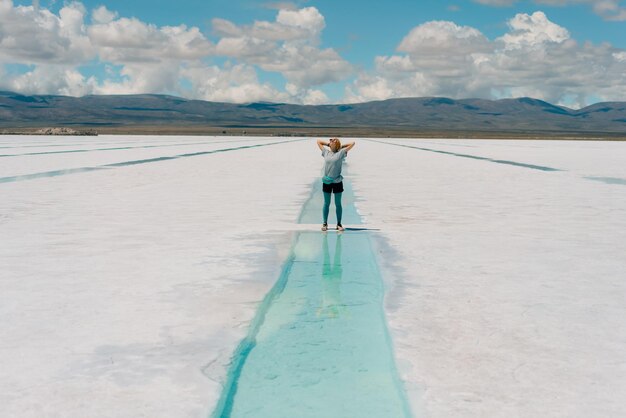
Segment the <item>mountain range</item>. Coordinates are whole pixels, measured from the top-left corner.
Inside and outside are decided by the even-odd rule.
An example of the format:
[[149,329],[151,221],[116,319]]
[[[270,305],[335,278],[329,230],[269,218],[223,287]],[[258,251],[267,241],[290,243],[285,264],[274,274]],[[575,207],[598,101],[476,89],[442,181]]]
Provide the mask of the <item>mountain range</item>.
[[280,129],[287,131],[308,128],[349,128],[363,130],[466,132],[573,133],[604,134],[626,136],[626,102],[609,102],[599,103],[577,110],[530,98],[492,100],[480,99],[454,99],[434,97],[414,98],[402,98],[351,104],[317,105],[303,105],[265,102],[238,104],[192,100],[166,95],[92,95],[81,97],[50,95],[24,95],[12,92],[0,92],[0,129],[60,126],[91,128],[99,130],[116,127],[165,126],[186,126],[231,128]]

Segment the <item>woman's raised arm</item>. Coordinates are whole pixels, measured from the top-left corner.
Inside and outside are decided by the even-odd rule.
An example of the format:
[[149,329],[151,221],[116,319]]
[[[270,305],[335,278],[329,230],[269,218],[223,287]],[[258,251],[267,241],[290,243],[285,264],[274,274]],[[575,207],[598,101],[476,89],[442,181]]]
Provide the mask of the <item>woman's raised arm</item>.
[[350,142],[352,143],[343,144],[342,147],[344,149],[346,149],[346,152],[353,148],[355,144],[355,142]]
[[329,145],[329,143],[324,141],[320,139],[318,139],[317,142],[318,147],[323,151],[324,147]]

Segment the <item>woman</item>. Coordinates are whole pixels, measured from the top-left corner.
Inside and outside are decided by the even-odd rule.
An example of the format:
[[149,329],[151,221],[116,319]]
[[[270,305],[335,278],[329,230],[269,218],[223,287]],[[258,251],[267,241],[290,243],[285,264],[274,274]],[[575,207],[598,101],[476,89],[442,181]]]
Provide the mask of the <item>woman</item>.
[[331,197],[331,193],[335,193],[335,202],[337,222],[337,231],[345,231],[341,223],[342,211],[341,199],[343,190],[343,179],[341,172],[343,160],[346,156],[348,151],[354,147],[355,143],[353,142],[343,145],[338,138],[332,138],[327,142],[320,140],[317,141],[317,145],[322,151],[322,155],[325,160],[323,182],[323,192],[324,198],[322,231],[327,231],[328,227],[328,219]]

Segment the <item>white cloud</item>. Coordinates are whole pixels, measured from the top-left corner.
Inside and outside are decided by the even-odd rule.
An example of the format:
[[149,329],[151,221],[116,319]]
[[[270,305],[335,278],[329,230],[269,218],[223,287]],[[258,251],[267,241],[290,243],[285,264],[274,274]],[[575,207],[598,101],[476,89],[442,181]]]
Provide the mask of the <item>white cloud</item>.
[[213,26],[216,33],[222,37],[216,46],[217,53],[237,59],[249,65],[255,65],[266,71],[281,73],[289,83],[297,85],[299,89],[307,89],[327,83],[342,80],[352,73],[353,67],[332,48],[322,49],[318,47],[320,35],[325,26],[325,19],[315,7],[309,7],[297,10],[279,10],[275,22],[259,21],[250,26],[238,26],[231,22],[221,19],[213,19]]
[[57,65],[37,65],[34,69],[23,74],[7,78],[3,77],[2,88],[27,94],[49,94],[53,92],[57,94],[71,96],[81,96],[92,93],[96,85],[96,80],[92,77],[87,79],[79,72],[75,69]]
[[301,102],[306,105],[313,105],[326,104],[330,102],[326,94],[320,90],[316,89],[308,89],[303,97]]
[[[371,76],[367,74],[363,74],[355,81],[353,87],[349,86],[346,90],[346,102],[358,102],[376,100],[383,100],[395,97],[403,97],[402,92],[399,90],[400,84],[395,83],[394,87],[390,85],[392,82],[380,76]],[[410,94],[407,96],[423,96],[420,94]]]
[[493,41],[489,40],[476,29],[458,26],[451,22],[428,22],[413,29],[398,45],[398,55],[376,57],[376,72],[362,75],[346,90],[347,101],[377,100],[382,98],[432,95],[459,98],[474,97],[493,98],[530,96],[556,103],[564,103],[581,106],[600,98],[604,100],[622,100],[626,95],[626,53],[607,44],[596,45],[589,43],[580,44],[570,38],[567,30],[549,21],[544,13],[538,12],[531,15],[519,14],[509,21],[509,32]]
[[141,21],[135,18],[115,18],[116,14],[100,7],[93,14],[94,24],[89,27],[87,31],[101,61],[122,66],[119,72],[121,79],[106,79],[93,89],[96,94],[123,94],[156,93],[182,94],[183,69],[186,65],[197,62],[210,55],[215,48],[196,26],[189,28],[184,25],[159,27]]
[[[92,15],[93,25],[87,26],[84,22],[87,12],[80,3],[70,3],[61,9],[58,16],[46,9],[36,9],[32,7],[14,6],[11,1],[0,0],[0,56],[3,62],[37,65],[34,69],[16,77],[6,79],[4,83],[9,89],[25,93],[38,93],[76,95],[95,93],[117,93],[174,92],[178,90],[180,67],[185,60],[196,60],[210,53],[211,45],[196,28],[176,27],[158,27],[146,24],[135,19],[115,19],[116,14],[103,7],[95,9]],[[98,84],[93,77],[86,79],[75,67],[97,57],[102,61],[121,65],[121,81],[102,80]]]
[[[533,3],[554,6],[566,6],[574,4],[587,4],[591,6],[594,12],[605,20],[620,21],[626,21],[626,7],[623,6],[623,0],[533,0]],[[506,6],[510,6],[520,1],[521,0],[474,0],[474,2],[490,6],[495,6],[499,7]]]
[[[17,6],[10,0],[0,0],[0,88],[22,92],[76,95],[90,94],[167,93],[202,99],[237,102],[272,101],[314,104],[328,103],[329,99],[320,86],[340,81],[353,74],[354,68],[334,49],[320,47],[320,39],[327,22],[315,7],[279,9],[274,21],[257,21],[248,25],[240,25],[221,19],[212,20],[218,39],[214,45],[197,27],[153,25],[134,18],[121,17],[103,5],[89,12],[79,3],[68,3],[56,14],[44,8]],[[475,28],[444,21],[427,22],[412,29],[398,44],[396,54],[375,57],[375,70],[360,75],[346,90],[346,102],[413,96],[486,97],[494,98],[527,95],[555,102],[584,104],[599,100],[622,100],[626,95],[626,51],[604,44],[579,43],[572,39],[567,29],[551,22],[543,12],[519,14],[509,20],[507,32],[492,41]],[[84,76],[79,69],[81,65],[92,63],[96,58],[106,69],[100,79]],[[594,1],[597,13],[618,15],[621,9],[618,0]],[[284,89],[258,79],[259,70],[281,74],[285,80]],[[20,75],[3,69],[3,64],[26,64],[30,68]],[[210,60],[216,56],[227,57],[232,61],[222,66],[212,65]],[[556,5],[568,4],[572,0],[535,0]]]
[[120,18],[106,23],[99,23],[89,27],[88,33],[91,40],[98,49],[99,56],[102,60],[117,63],[142,62],[157,62],[173,60],[193,60],[207,56],[212,52],[213,46],[196,27],[188,28],[184,25],[158,27],[142,22],[137,19]]
[[477,73],[475,65],[485,60],[488,55],[493,53],[495,45],[476,29],[465,26],[458,26],[452,22],[432,21],[414,28],[400,43],[396,49],[405,55],[382,56],[376,57],[376,74],[360,76],[347,92],[347,101],[379,100],[394,97],[408,97],[438,95],[458,97],[466,94],[484,96],[488,94],[488,89],[474,81]]
[[86,11],[80,3],[69,3],[61,9],[58,16],[45,9],[39,9],[32,6],[14,6],[11,0],[0,0],[0,61],[28,64],[48,64],[52,63],[65,64],[77,64],[95,57],[95,52],[87,35],[83,22]]
[[244,25],[238,26],[228,20],[217,18],[213,19],[213,28],[216,34],[224,38],[235,37],[243,37],[263,41],[275,42],[284,41],[305,40],[311,42],[316,43],[321,32],[325,26],[325,21],[323,17],[315,7],[309,7],[298,10],[280,10],[277,15],[275,22],[261,21],[255,21],[253,25]]
[[105,24],[111,22],[118,17],[118,13],[109,10],[104,6],[100,6],[92,11],[92,21],[95,23]]
[[[0,83],[11,89],[26,93],[40,93],[80,95],[90,93],[105,94],[160,93],[182,94],[190,97],[241,102],[268,100],[314,103],[328,102],[328,98],[317,86],[345,78],[353,69],[334,49],[319,47],[321,33],[325,27],[325,19],[315,7],[296,8],[292,5],[281,5],[274,21],[256,21],[250,25],[238,25],[222,19],[213,19],[214,30],[220,39],[214,46],[197,27],[177,26],[158,26],[133,18],[123,17],[101,5],[92,10],[89,24],[85,22],[88,12],[80,2],[69,2],[56,14],[45,8],[17,6],[10,0],[0,0],[0,69],[3,63],[33,65],[32,70],[11,78],[5,75]],[[295,92],[279,91],[268,83],[259,82],[255,71],[259,69],[282,74],[288,85],[295,85]],[[107,68],[102,79],[86,78],[79,73],[78,66],[89,63],[96,59]],[[223,68],[206,63],[214,56],[225,56],[237,61]],[[185,87],[190,83],[195,87],[190,90]]]
[[180,82],[181,70],[180,64],[176,62],[162,62],[157,65],[148,65],[141,63],[133,63],[124,65],[119,72],[121,79],[120,81],[108,79],[104,80],[93,89],[93,94],[131,94],[156,93],[181,94]]
[[525,14],[518,14],[507,23],[511,31],[500,38],[505,44],[507,48],[515,48],[526,47],[541,44],[547,42],[551,42],[560,43],[570,38],[569,32],[564,28],[550,21],[543,12],[538,11],[531,15]]
[[269,56],[277,47],[274,43],[266,40],[244,36],[239,36],[237,37],[224,37],[216,44],[216,51],[218,55],[234,57],[238,57],[248,61],[260,61],[269,58]]
[[276,22],[287,27],[296,27],[307,31],[313,36],[319,35],[325,26],[325,20],[324,18],[315,7],[308,7],[298,10],[280,10],[276,19]]
[[289,96],[278,91],[268,84],[260,83],[253,68],[242,64],[228,66],[224,69],[214,66],[196,65],[183,70],[183,75],[192,83],[193,97],[211,101],[243,103],[258,101],[269,101],[278,102],[287,101]]
[[330,102],[325,93],[317,89],[303,89],[294,84],[287,83],[284,91],[279,91],[268,83],[261,83],[258,79],[257,73],[252,66],[241,64],[232,65],[228,63],[224,68],[199,64],[182,70],[183,76],[191,82],[191,91],[187,91],[185,95],[212,101],[246,103],[258,101],[281,102],[309,104],[324,104]]
[[302,88],[306,88],[331,82],[339,81],[349,75],[352,69],[351,65],[340,57],[338,53],[331,49],[326,49],[322,50],[308,45],[303,45],[285,44],[280,49],[273,51],[272,57],[264,57],[254,62],[260,67],[265,70],[276,72],[280,72],[288,81],[297,85]]
[[305,89],[299,88],[296,84],[287,83],[285,87],[286,92],[290,95],[289,101],[309,105],[328,104],[329,100],[327,96],[323,91],[316,89]]
[[446,51],[455,50],[461,53],[481,51],[488,47],[488,40],[476,29],[466,26],[458,26],[452,22],[444,21],[431,21],[418,26],[411,30],[407,36],[402,40],[397,48],[398,51],[410,54],[416,54],[441,55],[440,51]]

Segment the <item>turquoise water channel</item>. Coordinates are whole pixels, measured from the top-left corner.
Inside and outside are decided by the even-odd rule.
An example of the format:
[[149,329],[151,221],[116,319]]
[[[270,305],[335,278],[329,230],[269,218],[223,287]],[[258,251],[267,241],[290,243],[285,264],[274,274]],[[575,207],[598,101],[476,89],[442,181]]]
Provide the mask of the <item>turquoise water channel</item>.
[[[408,417],[410,413],[401,383],[397,374],[383,310],[383,284],[367,230],[349,231],[343,233],[314,231],[298,233],[289,258],[278,281],[262,303],[246,338],[237,349],[232,361],[224,391],[212,417],[391,417]],[[317,225],[321,216],[321,190],[315,190],[303,210],[300,222],[305,223],[314,218]],[[360,223],[354,207],[352,189],[346,187],[344,203],[345,224]]]

